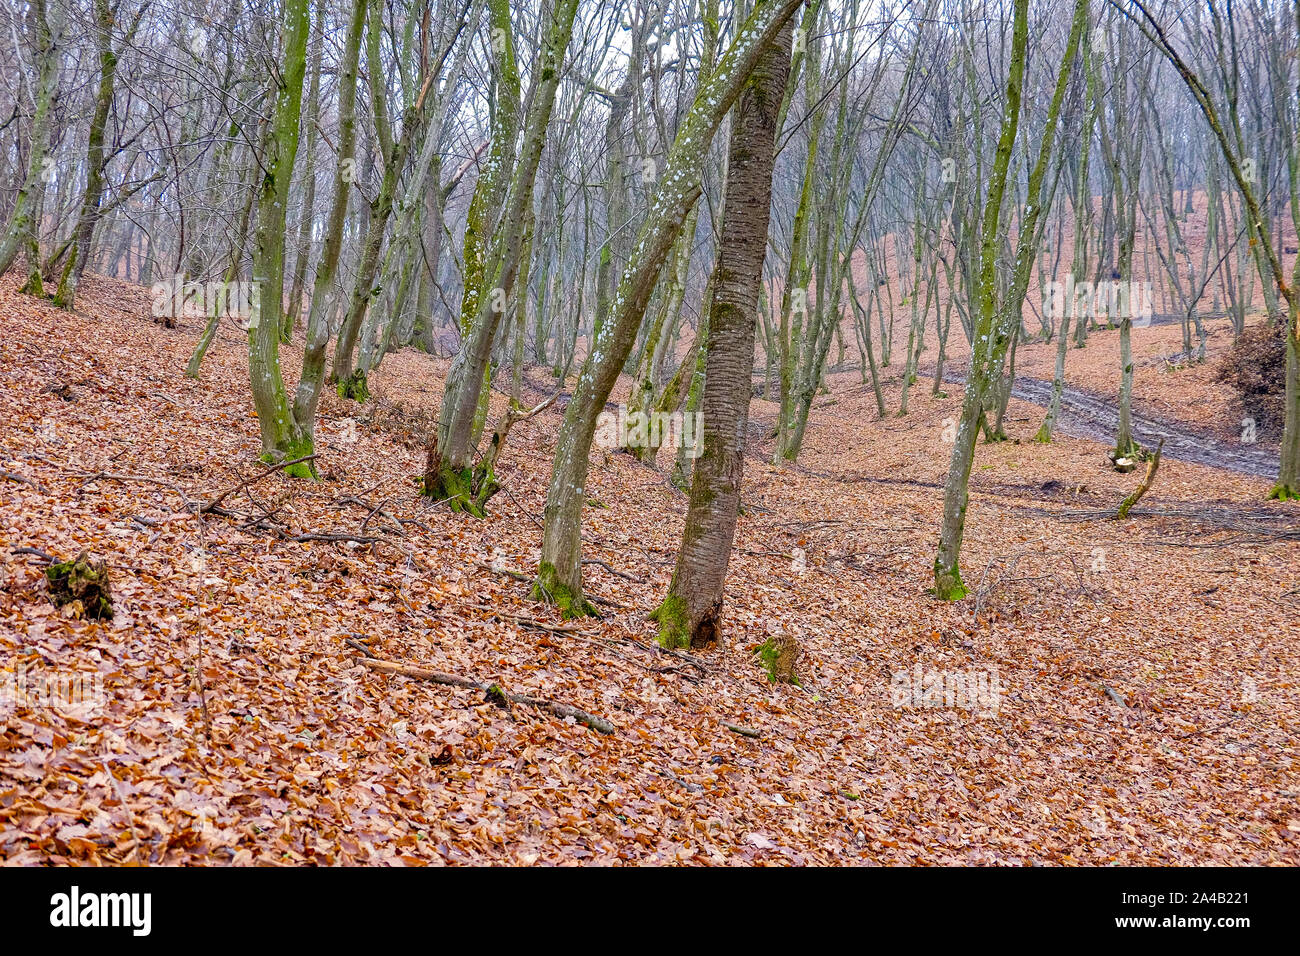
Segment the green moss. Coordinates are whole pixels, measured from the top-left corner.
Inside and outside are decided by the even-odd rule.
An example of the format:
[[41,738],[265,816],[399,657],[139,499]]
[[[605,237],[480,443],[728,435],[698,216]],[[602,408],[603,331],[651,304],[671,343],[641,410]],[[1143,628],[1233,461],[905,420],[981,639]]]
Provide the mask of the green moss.
[[421,484],[421,494],[447,503],[454,512],[469,514],[480,519],[484,517],[483,509],[474,497],[474,473],[472,467],[457,470],[444,468],[436,474],[426,474]]
[[650,614],[650,619],[660,625],[658,640],[661,646],[667,649],[689,649],[691,645],[688,610],[684,598],[677,594],[669,593],[661,604]]
[[[275,452],[266,452],[259,456],[258,460],[267,465],[274,465],[283,461],[304,458],[314,453],[314,445],[311,437],[306,435],[282,442]],[[306,462],[300,462],[282,469],[287,476],[307,480],[318,480],[319,476],[314,460]]]
[[757,648],[756,652],[768,677],[770,683],[777,683],[776,663],[779,653],[771,638]]
[[[284,460],[293,460],[314,454],[314,443],[310,436],[304,435],[288,442],[284,450]],[[285,474],[291,477],[307,480],[317,480],[319,475],[313,460],[292,465],[284,469]]]
[[64,310],[72,310],[74,295],[71,288],[70,279],[78,253],[76,244],[74,242],[67,254],[65,267],[62,273],[56,290],[52,297],[53,303]]
[[371,398],[369,390],[366,373],[362,369],[357,369],[347,378],[339,382],[336,387],[340,398],[353,400],[363,404]]
[[113,616],[111,585],[107,568],[103,562],[93,562],[83,553],[74,560],[52,564],[46,571],[50,599],[57,607],[78,603],[85,618],[99,620],[111,620]]
[[560,581],[555,566],[549,562],[543,561],[540,566],[538,578],[531,589],[531,599],[552,604],[559,608],[564,619],[571,619],[589,616],[600,617],[599,613],[594,606],[583,598],[580,592],[575,592]]
[[28,295],[40,298],[46,297],[42,280],[39,270],[33,270],[28,279],[20,289],[19,291]]
[[935,580],[936,584],[933,592],[940,600],[955,601],[965,598],[969,592],[962,579],[958,568],[944,569],[937,559],[934,565]]
[[1269,496],[1270,500],[1291,501],[1300,501],[1300,488],[1291,487],[1290,485],[1279,483],[1271,491]]
[[788,676],[783,677],[782,672],[782,648],[775,638],[770,638],[755,649],[755,653],[758,657],[770,683],[775,684],[784,681],[797,686],[802,686],[798,677],[788,663],[784,664],[789,670]]

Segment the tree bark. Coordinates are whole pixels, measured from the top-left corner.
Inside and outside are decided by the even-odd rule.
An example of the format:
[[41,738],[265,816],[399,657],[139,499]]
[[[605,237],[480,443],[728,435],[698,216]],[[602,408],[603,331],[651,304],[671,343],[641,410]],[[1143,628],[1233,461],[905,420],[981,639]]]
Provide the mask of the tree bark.
[[944,512],[939,548],[934,564],[936,596],[944,600],[961,599],[967,592],[959,572],[959,556],[968,502],[968,485],[980,417],[983,413],[986,390],[996,376],[1009,339],[997,327],[997,289],[996,260],[1000,245],[1001,210],[1013,148],[1018,130],[1026,61],[1028,33],[1028,0],[1015,0],[1013,34],[1004,120],[991,173],[982,226],[978,311],[974,329],[971,371],[967,377],[944,496]]
[[[276,97],[272,133],[261,161],[265,172],[258,191],[258,217],[254,248],[254,279],[258,303],[249,332],[249,370],[252,393],[261,431],[263,454],[269,462],[301,457],[312,453],[311,435],[304,435],[293,418],[281,371],[278,349],[282,322],[286,219],[285,212],[300,133],[300,115],[310,21],[309,0],[286,0],[284,15],[284,49],[282,77]],[[288,467],[285,472],[302,478],[312,476],[308,463]]]
[[559,605],[568,616],[588,614],[594,610],[581,594],[581,515],[590,451],[599,415],[636,341],[637,331],[661,269],[701,189],[701,178],[709,147],[722,118],[736,100],[760,56],[782,30],[802,0],[759,0],[749,17],[737,30],[737,37],[706,84],[702,86],[674,144],[651,201],[649,214],[640,229],[612,311],[584,364],[562,425],[547,499],[542,557],[534,595]]
[[[45,171],[51,135],[53,102],[58,80],[59,52],[53,30],[49,20],[46,0],[33,0],[31,14],[34,30],[34,43],[37,78],[27,167],[4,236],[0,240],[0,276],[8,270],[24,247],[34,244],[40,217],[40,201],[44,194],[42,177]],[[33,262],[31,269],[39,269],[39,264]]]
[[767,243],[777,122],[789,70],[793,25],[789,20],[759,62],[736,105],[731,127],[721,234],[713,273],[702,406],[702,452],[695,463],[683,539],[668,595],[653,616],[660,624],[660,641],[666,648],[700,646],[719,638],[726,575],[736,528],[752,387],[758,295]]

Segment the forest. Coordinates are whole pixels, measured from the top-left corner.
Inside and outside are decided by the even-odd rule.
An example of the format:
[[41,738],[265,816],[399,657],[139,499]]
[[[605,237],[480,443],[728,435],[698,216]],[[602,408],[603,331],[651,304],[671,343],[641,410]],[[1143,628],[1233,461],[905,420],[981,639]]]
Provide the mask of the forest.
[[1300,0],[0,0],[0,861],[8,865],[1300,865]]

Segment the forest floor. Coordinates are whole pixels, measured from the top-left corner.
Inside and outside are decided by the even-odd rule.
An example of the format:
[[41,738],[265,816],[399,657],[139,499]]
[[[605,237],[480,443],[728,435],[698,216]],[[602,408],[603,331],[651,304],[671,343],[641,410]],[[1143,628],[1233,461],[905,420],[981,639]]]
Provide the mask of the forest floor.
[[[757,399],[721,647],[687,656],[659,653],[647,615],[666,593],[687,497],[629,455],[594,453],[584,528],[587,581],[605,616],[569,625],[527,596],[559,419],[555,408],[516,427],[499,470],[506,486],[483,521],[461,518],[416,497],[424,430],[437,405],[445,364],[410,350],[387,357],[365,407],[325,396],[319,428],[319,484],[271,476],[226,499],[223,506],[258,521],[190,510],[262,472],[242,333],[223,328],[197,382],[182,377],[197,328],[165,329],[149,320],[146,290],[88,278],[81,310],[72,316],[16,294],[12,277],[0,281],[0,561],[0,855],[3,862],[473,863],[674,862],[678,863],[1300,864],[1300,644],[1300,510],[1266,501],[1269,479],[1167,458],[1151,491],[1125,522],[1107,517],[1141,477],[1108,468],[1105,443],[1062,433],[1050,447],[1032,443],[1043,409],[1013,399],[1004,444],[978,446],[962,561],[971,597],[949,604],[928,595],[958,387],[937,398],[923,379],[902,419],[896,377],[886,387],[890,416],[877,420],[872,390],[846,371],[818,398],[799,465],[769,465],[773,404]],[[1207,365],[1171,371],[1157,363],[1168,329],[1135,329],[1138,411],[1231,439],[1234,413]],[[116,613],[110,623],[84,620],[49,603],[42,559],[24,547],[68,559],[85,550],[111,567]],[[368,655],[556,701],[611,721],[610,735],[536,707],[500,708],[482,692],[374,670]],[[897,692],[916,673],[991,675],[1000,691],[992,707],[941,706]],[[1070,384],[1106,396],[1118,369],[1114,332],[1099,332],[1070,357]],[[781,629],[799,640],[801,686],[770,685],[752,649]],[[1049,346],[1025,346],[1019,371],[1050,381]],[[296,381],[300,342],[284,349],[287,376]],[[80,676],[78,700],[50,692]]]

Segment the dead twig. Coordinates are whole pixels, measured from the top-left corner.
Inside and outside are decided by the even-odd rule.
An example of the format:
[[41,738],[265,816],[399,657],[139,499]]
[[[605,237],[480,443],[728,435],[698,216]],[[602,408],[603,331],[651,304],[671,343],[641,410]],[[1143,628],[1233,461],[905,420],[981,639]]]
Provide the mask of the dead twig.
[[0,479],[3,479],[27,485],[39,492],[43,494],[47,493],[45,489],[36,481],[23,475],[6,471],[0,471]]
[[490,693],[511,703],[528,706],[547,711],[561,718],[571,718],[602,734],[609,735],[615,733],[616,727],[607,720],[569,705],[547,699],[511,693],[501,688],[499,683],[485,684],[455,675],[446,674],[410,665],[370,657],[362,659],[361,663],[372,670],[450,686]]
[[642,579],[614,568],[605,561],[598,559],[583,559],[581,563],[584,565],[595,565],[602,568],[611,574],[634,583],[645,584],[646,582]]
[[215,511],[221,503],[231,496],[262,480],[272,474],[290,466],[316,459],[316,453],[298,458],[278,463],[269,467],[259,474],[243,481],[220,495],[200,508],[200,513],[207,513]]
[[51,564],[57,561],[55,557],[39,549],[28,547],[20,547],[14,549],[10,552],[12,556],[25,555],[32,555],[38,557]]

